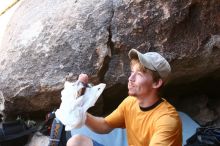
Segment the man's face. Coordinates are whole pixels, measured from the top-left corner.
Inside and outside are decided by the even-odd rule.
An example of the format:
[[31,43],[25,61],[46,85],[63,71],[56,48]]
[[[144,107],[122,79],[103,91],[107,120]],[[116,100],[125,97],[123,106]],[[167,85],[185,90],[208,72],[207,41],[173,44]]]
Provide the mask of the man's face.
[[139,68],[139,64],[136,64],[131,67],[131,74],[128,80],[128,94],[131,96],[136,96],[138,98],[144,98],[148,96],[151,92],[153,89],[153,80],[152,76],[150,72],[141,72]]

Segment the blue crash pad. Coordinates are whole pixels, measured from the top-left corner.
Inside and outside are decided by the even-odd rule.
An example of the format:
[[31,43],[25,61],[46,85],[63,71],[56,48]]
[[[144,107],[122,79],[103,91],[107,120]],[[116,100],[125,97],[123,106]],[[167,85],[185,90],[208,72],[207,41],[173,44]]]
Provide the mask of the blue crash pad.
[[182,125],[183,131],[182,130],[183,134],[182,132],[183,136],[183,145],[187,144],[186,143],[186,140],[192,136],[196,131],[197,128],[200,127],[199,124],[198,124],[193,120],[185,113],[181,112],[179,112],[180,117],[182,121]]

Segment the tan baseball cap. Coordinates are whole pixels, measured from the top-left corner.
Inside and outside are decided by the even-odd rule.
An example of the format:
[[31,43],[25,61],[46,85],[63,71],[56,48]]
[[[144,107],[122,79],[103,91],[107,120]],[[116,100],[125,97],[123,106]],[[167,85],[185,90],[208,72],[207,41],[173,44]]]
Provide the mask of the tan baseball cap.
[[128,54],[129,58],[132,59],[138,59],[142,65],[151,70],[158,72],[158,73],[165,83],[168,77],[171,72],[171,68],[170,65],[166,59],[158,53],[156,52],[148,52],[144,54],[141,53],[135,49],[131,49]]

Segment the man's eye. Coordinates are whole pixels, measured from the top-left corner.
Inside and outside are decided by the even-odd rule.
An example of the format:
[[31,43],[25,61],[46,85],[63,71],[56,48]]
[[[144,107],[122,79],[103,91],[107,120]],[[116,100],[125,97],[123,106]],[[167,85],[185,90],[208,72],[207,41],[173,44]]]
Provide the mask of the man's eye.
[[142,76],[144,75],[140,72],[136,73],[140,76]]

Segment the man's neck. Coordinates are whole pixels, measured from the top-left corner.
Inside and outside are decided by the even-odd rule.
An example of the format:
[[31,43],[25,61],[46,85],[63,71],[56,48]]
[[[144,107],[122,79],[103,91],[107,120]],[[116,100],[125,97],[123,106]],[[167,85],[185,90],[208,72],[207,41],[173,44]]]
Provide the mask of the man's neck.
[[159,100],[161,98],[157,95],[153,94],[154,95],[145,96],[147,97],[142,97],[138,98],[140,108],[141,107],[150,107],[151,106]]

